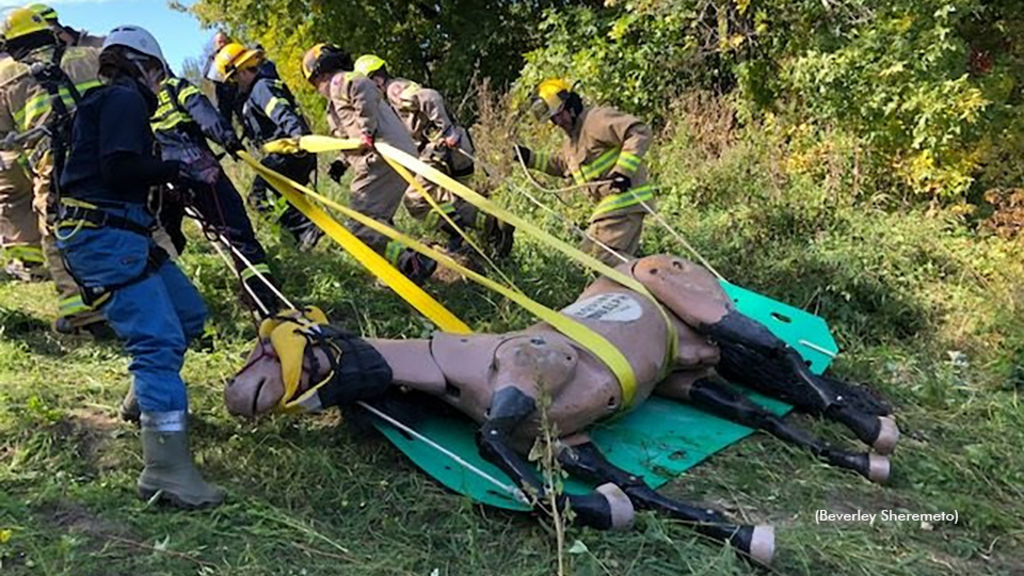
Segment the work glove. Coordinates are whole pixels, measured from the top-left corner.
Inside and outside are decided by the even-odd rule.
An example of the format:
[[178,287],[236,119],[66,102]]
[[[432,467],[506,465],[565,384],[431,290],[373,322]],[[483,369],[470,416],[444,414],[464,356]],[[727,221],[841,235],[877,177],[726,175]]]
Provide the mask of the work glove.
[[237,161],[240,159],[238,153],[245,149],[240,139],[232,133],[223,144],[224,148],[227,153],[233,160]]
[[328,174],[329,176],[334,182],[339,183],[347,169],[347,163],[340,159],[337,159],[330,163]]
[[610,176],[610,186],[619,192],[624,192],[631,188],[632,182],[628,176],[614,171]]
[[366,132],[362,132],[360,138],[360,142],[362,147],[366,150],[372,150],[375,144],[374,140],[374,136],[370,133]]
[[516,144],[513,151],[513,162],[518,163],[521,156],[522,161],[528,165],[530,164],[532,156],[532,152],[529,148]]

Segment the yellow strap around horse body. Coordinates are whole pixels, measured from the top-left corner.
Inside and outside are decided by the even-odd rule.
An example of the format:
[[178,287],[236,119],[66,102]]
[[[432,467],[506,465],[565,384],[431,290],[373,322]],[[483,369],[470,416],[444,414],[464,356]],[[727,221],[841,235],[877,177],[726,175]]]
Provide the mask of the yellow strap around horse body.
[[444,331],[461,334],[468,334],[473,332],[464,322],[391,265],[387,261],[326,213],[311,203],[304,197],[303,192],[312,192],[298,186],[297,184],[260,164],[246,152],[242,151],[238,155],[263,177],[294,206],[337,242],[363,266]]
[[[401,242],[410,248],[437,261],[489,289],[498,293],[515,302],[587,350],[606,365],[618,379],[623,396],[623,410],[631,406],[636,394],[637,383],[634,371],[622,352],[604,337],[577,321],[545,306],[514,290],[485,277],[461,265],[449,256],[433,249],[357,211],[333,201],[260,165],[246,155],[242,158],[254,165],[273,187],[283,194],[299,211],[310,215],[306,209],[313,207],[303,196],[307,196],[331,208],[389,238]],[[293,198],[303,200],[301,204],[293,203]],[[321,211],[326,218],[331,218]]]

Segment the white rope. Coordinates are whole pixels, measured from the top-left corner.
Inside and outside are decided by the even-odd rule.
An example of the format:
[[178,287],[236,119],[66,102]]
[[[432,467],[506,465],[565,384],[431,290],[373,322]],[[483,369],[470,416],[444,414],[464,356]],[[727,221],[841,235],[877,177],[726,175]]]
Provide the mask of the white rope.
[[[234,266],[233,262],[231,262],[230,257],[226,254],[218,243],[211,241],[211,244],[217,253],[237,278],[241,279],[241,276]],[[240,281],[243,288],[260,308],[264,316],[269,315],[269,309],[247,284],[244,281]]]
[[[726,281],[723,275],[718,272],[703,255],[660,215],[655,211],[644,201],[637,199],[643,208],[706,268],[716,276],[719,280]],[[514,147],[515,155],[522,170],[529,182],[540,191],[553,194],[564,204],[564,200],[557,194],[564,192],[610,183],[610,180],[597,180],[574,186],[556,189],[546,188],[534,179],[518,147]],[[590,238],[593,242],[597,243],[594,239]]]
[[[218,232],[217,237],[225,246],[229,248],[233,255],[243,262],[246,268],[265,284],[272,293],[284,304],[291,309],[297,309],[295,305],[259,270],[256,267],[252,262],[233,245],[232,245],[224,235]],[[202,223],[201,217],[197,214],[193,208],[189,207],[186,210],[190,217]]]
[[[604,243],[590,235],[561,213],[545,204],[527,191],[526,189],[519,186],[510,186],[512,189],[526,197],[529,201],[559,220],[562,224],[568,227],[578,236],[586,239],[592,242],[623,263],[630,261],[625,257]],[[487,165],[471,155],[463,149],[458,150],[472,161],[478,164],[487,172],[493,172],[493,169],[489,169]],[[556,196],[561,202],[565,203],[560,196]]]
[[532,505],[522,490],[514,486],[508,485],[465,460],[453,452],[445,448],[428,437],[407,426],[394,418],[362,401],[357,401],[358,405],[395,427],[431,447],[484,480],[499,488],[516,500],[527,505]]

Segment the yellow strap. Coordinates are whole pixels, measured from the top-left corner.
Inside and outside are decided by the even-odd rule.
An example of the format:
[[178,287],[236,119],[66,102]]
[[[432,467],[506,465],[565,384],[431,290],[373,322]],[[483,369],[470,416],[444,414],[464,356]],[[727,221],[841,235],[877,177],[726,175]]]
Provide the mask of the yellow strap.
[[363,266],[444,331],[461,334],[467,334],[473,332],[468,326],[441,304],[393,267],[383,258],[327,214],[311,203],[303,196],[303,192],[309,194],[311,191],[303,187],[260,164],[245,151],[240,151],[239,156],[263,177],[294,206],[337,242]]
[[357,211],[333,201],[307,188],[295,185],[296,189],[328,207],[339,212],[352,219],[395,241],[400,242],[419,253],[425,255],[515,302],[586,349],[605,364],[617,377],[623,393],[623,409],[628,408],[635,398],[637,382],[633,369],[621,351],[605,338],[588,327],[569,317],[547,307],[512,289],[483,276],[461,265],[449,256],[433,249],[404,234]]
[[[416,158],[383,142],[377,142],[375,148],[382,157],[392,160],[421,175],[434,183],[447,189],[479,209],[500,219],[531,235],[543,243],[554,248],[578,263],[607,277],[624,286],[645,296],[653,302],[665,320],[668,338],[664,371],[670,371],[678,343],[678,335],[674,324],[664,309],[642,283],[631,277],[618,271],[499,206],[487,198]],[[312,135],[301,137],[298,144],[302,150],[314,153],[358,149],[359,141]],[[627,361],[628,377],[611,365],[612,358],[605,358],[591,349],[600,358],[611,368],[618,378],[623,390],[623,397],[631,400],[635,391],[635,376]],[[549,320],[539,315],[532,306],[542,306],[520,294],[516,298],[506,295],[512,291],[502,286],[496,290],[539,316],[544,322]],[[490,288],[493,281],[485,279],[484,285]],[[323,203],[333,207],[329,199],[322,199]],[[599,335],[587,329],[589,333],[602,339]],[[577,340],[580,344],[589,349],[585,342]],[[531,307],[519,300],[528,300]],[[615,348],[615,354],[621,357],[621,353]],[[629,389],[628,381],[632,381],[632,389]],[[623,408],[629,407],[629,403],[625,402]],[[575,340],[576,336],[565,334]]]
[[521,293],[514,283],[469,236],[452,218],[449,213],[454,212],[455,206],[449,203],[450,210],[443,209],[421,183],[417,180],[402,166],[389,158],[385,157],[386,162],[404,179],[426,199],[435,213],[445,220],[477,254],[481,256],[486,262],[506,283],[510,287]]

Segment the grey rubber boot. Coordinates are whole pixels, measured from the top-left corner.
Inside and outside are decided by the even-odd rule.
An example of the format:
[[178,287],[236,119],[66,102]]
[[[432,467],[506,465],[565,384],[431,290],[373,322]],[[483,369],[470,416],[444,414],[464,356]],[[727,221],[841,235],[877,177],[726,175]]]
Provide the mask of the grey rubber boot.
[[145,467],[138,480],[137,485],[140,497],[146,500],[156,499],[184,509],[215,507],[224,501],[225,491],[220,487],[205,481],[194,465],[190,449],[186,426],[187,412],[141,413],[141,433]]
[[119,408],[119,415],[122,420],[130,423],[139,424],[141,415],[141,410],[134,392],[134,386],[130,385],[128,391],[123,399]]

